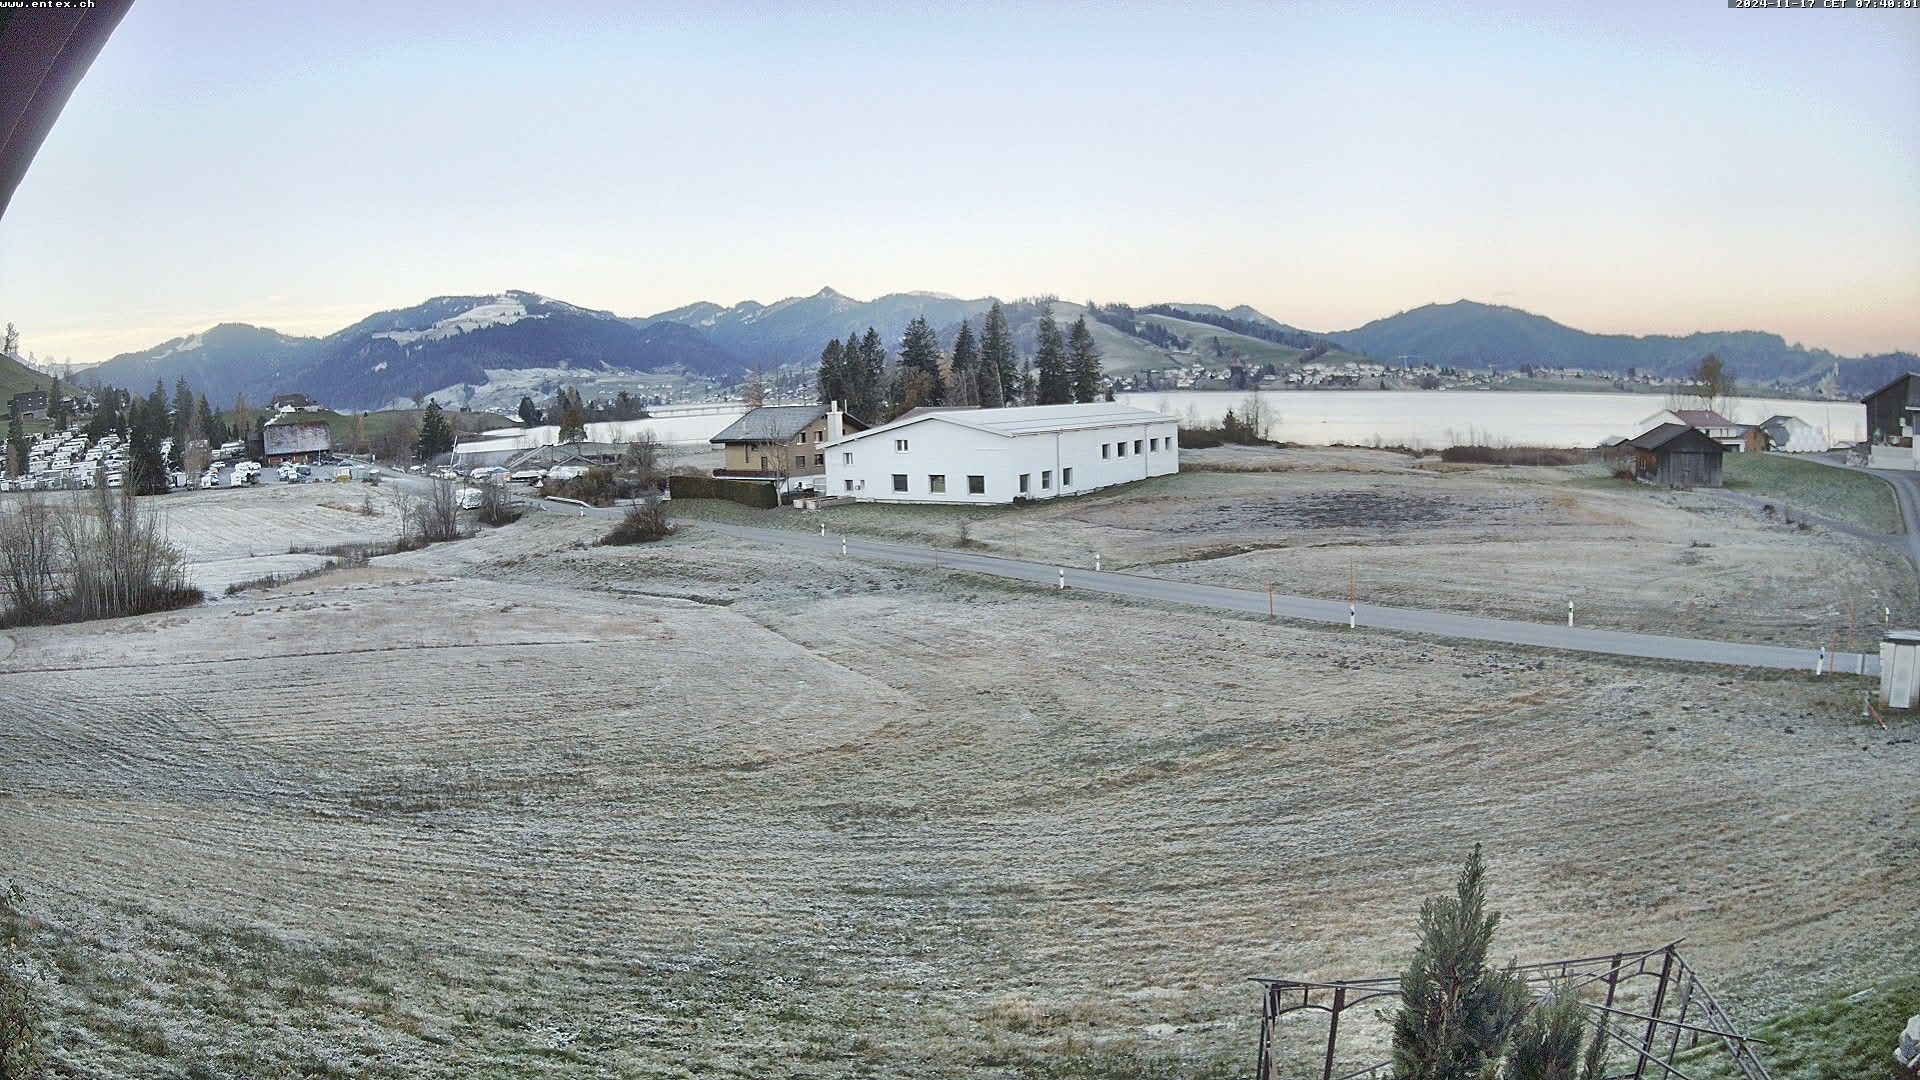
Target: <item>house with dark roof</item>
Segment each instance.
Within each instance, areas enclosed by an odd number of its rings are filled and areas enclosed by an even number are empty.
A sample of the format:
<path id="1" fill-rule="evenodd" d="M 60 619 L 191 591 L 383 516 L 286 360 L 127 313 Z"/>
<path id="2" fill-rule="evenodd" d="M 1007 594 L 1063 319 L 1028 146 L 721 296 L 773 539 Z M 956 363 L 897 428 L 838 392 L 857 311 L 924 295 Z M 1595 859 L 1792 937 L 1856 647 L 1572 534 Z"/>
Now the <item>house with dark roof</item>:
<path id="1" fill-rule="evenodd" d="M 1914 433 L 1920 426 L 1920 373 L 1910 372 L 1901 375 L 1861 399 L 1866 411 L 1866 431 L 1869 447 L 1869 464 L 1874 468 L 1920 469 L 1920 456 L 1916 456 Z"/>
<path id="2" fill-rule="evenodd" d="M 1649 433 L 1663 425 L 1676 424 L 1692 427 L 1720 443 L 1727 451 L 1740 452 L 1750 449 L 1762 449 L 1758 436 L 1751 426 L 1740 424 L 1710 409 L 1667 409 L 1641 420 L 1639 430 L 1642 434 Z"/>
<path id="3" fill-rule="evenodd" d="M 1674 488 L 1719 487 L 1722 482 L 1722 459 L 1726 446 L 1689 424 L 1666 423 L 1625 442 L 1633 455 L 1635 477 L 1641 481 Z"/>
<path id="4" fill-rule="evenodd" d="M 786 491 L 813 487 L 813 479 L 826 473 L 826 445 L 853 433 L 866 430 L 869 425 L 845 413 L 835 404 L 761 406 L 751 410 L 709 440 L 725 449 L 724 463 L 712 475 L 723 478 L 770 480 Z"/>
<path id="5" fill-rule="evenodd" d="M 45 389 L 35 389 L 14 394 L 9 401 L 10 413 L 17 414 L 23 418 L 46 419 L 49 411 L 49 392 Z"/>

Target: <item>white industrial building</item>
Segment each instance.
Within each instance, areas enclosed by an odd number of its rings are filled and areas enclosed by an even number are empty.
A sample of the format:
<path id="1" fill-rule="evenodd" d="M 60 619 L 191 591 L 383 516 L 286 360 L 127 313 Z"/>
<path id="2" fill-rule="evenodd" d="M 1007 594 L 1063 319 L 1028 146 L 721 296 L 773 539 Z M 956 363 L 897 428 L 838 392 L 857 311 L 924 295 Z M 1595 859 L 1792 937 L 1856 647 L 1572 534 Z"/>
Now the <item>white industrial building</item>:
<path id="1" fill-rule="evenodd" d="M 1144 478 L 1175 473 L 1179 470 L 1177 420 L 1166 415 L 1111 402 L 984 409 L 968 408 L 914 410 L 898 419 L 826 445 L 826 479 L 821 494 L 880 502 L 990 504 L 1073 495 Z"/>

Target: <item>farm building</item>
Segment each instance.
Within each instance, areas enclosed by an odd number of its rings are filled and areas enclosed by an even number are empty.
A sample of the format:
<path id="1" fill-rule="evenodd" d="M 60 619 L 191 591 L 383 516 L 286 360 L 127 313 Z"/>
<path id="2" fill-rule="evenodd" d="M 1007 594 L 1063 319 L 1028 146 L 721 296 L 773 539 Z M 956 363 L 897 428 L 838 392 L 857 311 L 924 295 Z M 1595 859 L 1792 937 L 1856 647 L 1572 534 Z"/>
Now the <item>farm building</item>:
<path id="1" fill-rule="evenodd" d="M 1722 481 L 1722 457 L 1726 450 L 1724 444 L 1687 424 L 1667 423 L 1626 442 L 1632 452 L 1636 479 L 1674 488 L 1719 487 Z"/>
<path id="2" fill-rule="evenodd" d="M 272 466 L 288 462 L 311 462 L 331 451 L 330 428 L 324 420 L 303 416 L 297 412 L 284 412 L 268 420 L 262 428 L 262 448 L 265 465 Z"/>
<path id="3" fill-rule="evenodd" d="M 1756 426 L 1765 438 L 1766 448 L 1777 452 L 1798 453 L 1824 453 L 1831 448 L 1828 439 L 1820 430 L 1801 418 L 1784 414 L 1778 414 L 1763 421 Z"/>
<path id="4" fill-rule="evenodd" d="M 826 469 L 826 446 L 850 433 L 864 430 L 867 425 L 833 405 L 779 405 L 754 408 L 709 440 L 725 449 L 725 463 L 713 473 L 715 477 L 772 481 L 784 491 L 812 488 Z"/>
<path id="5" fill-rule="evenodd" d="M 289 394 L 276 395 L 271 399 L 270 406 L 278 413 L 319 411 L 321 405 L 306 394 L 293 393 Z"/>
<path id="6" fill-rule="evenodd" d="M 1114 403 L 1086 403 L 987 409 L 946 409 L 915 411 L 892 422 L 826 445 L 826 493 L 864 501 L 987 504 L 1078 494 L 1147 477 L 1171 474 L 1179 470 L 1177 421 L 1171 416 Z"/>
<path id="7" fill-rule="evenodd" d="M 1920 468 L 1920 455 L 1916 454 L 1914 435 L 1918 423 L 1914 414 L 1920 411 L 1920 373 L 1909 372 L 1898 377 L 1861 399 L 1866 408 L 1866 429 L 1870 450 L 1869 464 L 1877 468 L 1912 469 Z"/>

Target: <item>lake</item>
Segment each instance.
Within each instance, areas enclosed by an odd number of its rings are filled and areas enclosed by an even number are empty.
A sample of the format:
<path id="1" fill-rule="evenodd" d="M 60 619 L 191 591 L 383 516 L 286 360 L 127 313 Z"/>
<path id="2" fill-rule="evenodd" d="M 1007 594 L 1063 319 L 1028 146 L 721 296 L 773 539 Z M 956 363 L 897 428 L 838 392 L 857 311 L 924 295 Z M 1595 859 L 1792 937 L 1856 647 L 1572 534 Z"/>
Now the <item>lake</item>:
<path id="1" fill-rule="evenodd" d="M 1271 419 L 1269 438 L 1308 445 L 1376 443 L 1429 449 L 1464 444 L 1592 447 L 1611 435 L 1630 436 L 1640 431 L 1640 421 L 1671 405 L 1663 394 L 1468 391 L 1269 391 L 1261 394 Z M 1733 421 L 1752 424 L 1779 413 L 1800 417 L 1839 443 L 1863 439 L 1864 407 L 1859 403 L 1735 397 L 1726 413 Z M 1247 393 L 1174 391 L 1117 395 L 1120 402 L 1177 416 L 1184 422 L 1217 423 L 1228 409 L 1241 412 Z"/>

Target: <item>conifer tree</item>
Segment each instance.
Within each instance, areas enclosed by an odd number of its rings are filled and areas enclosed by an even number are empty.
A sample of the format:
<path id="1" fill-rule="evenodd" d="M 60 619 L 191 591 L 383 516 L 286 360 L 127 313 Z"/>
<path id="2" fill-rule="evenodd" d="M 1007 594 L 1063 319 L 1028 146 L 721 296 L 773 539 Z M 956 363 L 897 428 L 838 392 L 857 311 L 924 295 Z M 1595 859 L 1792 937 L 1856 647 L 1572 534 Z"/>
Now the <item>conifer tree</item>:
<path id="1" fill-rule="evenodd" d="M 847 374 L 843 356 L 843 346 L 839 340 L 831 339 L 821 352 L 817 377 L 817 392 L 819 403 L 828 405 L 837 401 L 844 404 L 847 398 Z"/>
<path id="2" fill-rule="evenodd" d="M 21 416 L 17 408 L 10 408 L 7 437 L 7 466 L 9 476 L 19 476 L 24 471 L 27 458 L 28 445 Z"/>
<path id="3" fill-rule="evenodd" d="M 1523 981 L 1511 970 L 1490 969 L 1487 960 L 1500 915 L 1485 911 L 1484 869 L 1479 845 L 1475 846 L 1462 871 L 1453 896 L 1432 897 L 1423 904 L 1420 919 L 1420 941 L 1411 964 L 1401 979 L 1401 1003 L 1393 1024 L 1392 1059 L 1395 1080 L 1484 1080 L 1500 1062 L 1510 1035 L 1528 1005 Z"/>
<path id="4" fill-rule="evenodd" d="M 1072 387 L 1072 400 L 1084 403 L 1098 400 L 1101 372 L 1100 355 L 1084 316 L 1076 320 L 1070 334 L 1067 365 Z"/>
<path id="5" fill-rule="evenodd" d="M 529 427 L 535 426 L 540 421 L 542 414 L 529 395 L 523 395 L 516 412 L 523 424 Z"/>
<path id="6" fill-rule="evenodd" d="M 940 369 L 938 338 L 924 316 L 916 316 L 907 326 L 901 341 L 900 363 L 902 367 L 920 372 L 928 376 L 924 384 L 916 380 L 916 385 L 926 398 L 918 404 L 935 405 L 944 404 L 945 385 Z"/>
<path id="7" fill-rule="evenodd" d="M 998 388 L 998 398 L 991 398 L 983 394 L 981 401 L 982 405 L 997 406 L 1012 403 L 1018 399 L 1021 382 L 1013 338 L 1000 302 L 995 300 L 989 308 L 983 327 L 981 342 L 982 386 L 984 390 L 990 386 Z"/>
<path id="8" fill-rule="evenodd" d="M 997 405 L 999 401 L 985 402 L 980 396 L 980 363 L 979 350 L 969 322 L 963 319 L 955 341 L 951 359 L 951 379 L 947 395 L 947 403 L 955 405 Z"/>
<path id="9" fill-rule="evenodd" d="M 54 430 L 64 430 L 69 420 L 69 412 L 63 400 L 63 393 L 58 376 L 50 380 L 48 403 L 49 416 L 53 423 Z"/>
<path id="10" fill-rule="evenodd" d="M 579 406 L 570 402 L 565 411 L 558 435 L 559 441 L 566 443 L 576 443 L 585 441 L 587 435 L 585 415 Z"/>
<path id="11" fill-rule="evenodd" d="M 1054 404 L 1070 402 L 1073 398 L 1064 340 L 1049 303 L 1043 306 L 1036 334 L 1036 350 L 1033 362 L 1037 379 L 1037 404 Z"/>
<path id="12" fill-rule="evenodd" d="M 430 462 L 440 455 L 452 452 L 455 442 L 452 428 L 445 418 L 441 407 L 436 400 L 429 402 L 421 420 L 416 445 L 416 457 L 422 463 Z M 567 441 L 563 430 L 562 441 Z"/>
<path id="13" fill-rule="evenodd" d="M 1571 986 L 1556 986 L 1545 1000 L 1535 1003 L 1512 1036 L 1501 1080 L 1601 1080 L 1607 1064 L 1608 1016 L 1602 1014 L 1598 1028 L 1582 1054 L 1582 1042 L 1586 1032 L 1585 1010 Z"/>
<path id="14" fill-rule="evenodd" d="M 856 348 L 850 335 L 849 345 L 843 348 L 843 360 L 850 370 L 848 411 L 866 422 L 874 422 L 880 414 L 883 401 L 886 353 L 877 329 L 869 327 Z M 857 354 L 857 362 L 844 359 L 849 351 Z"/>

